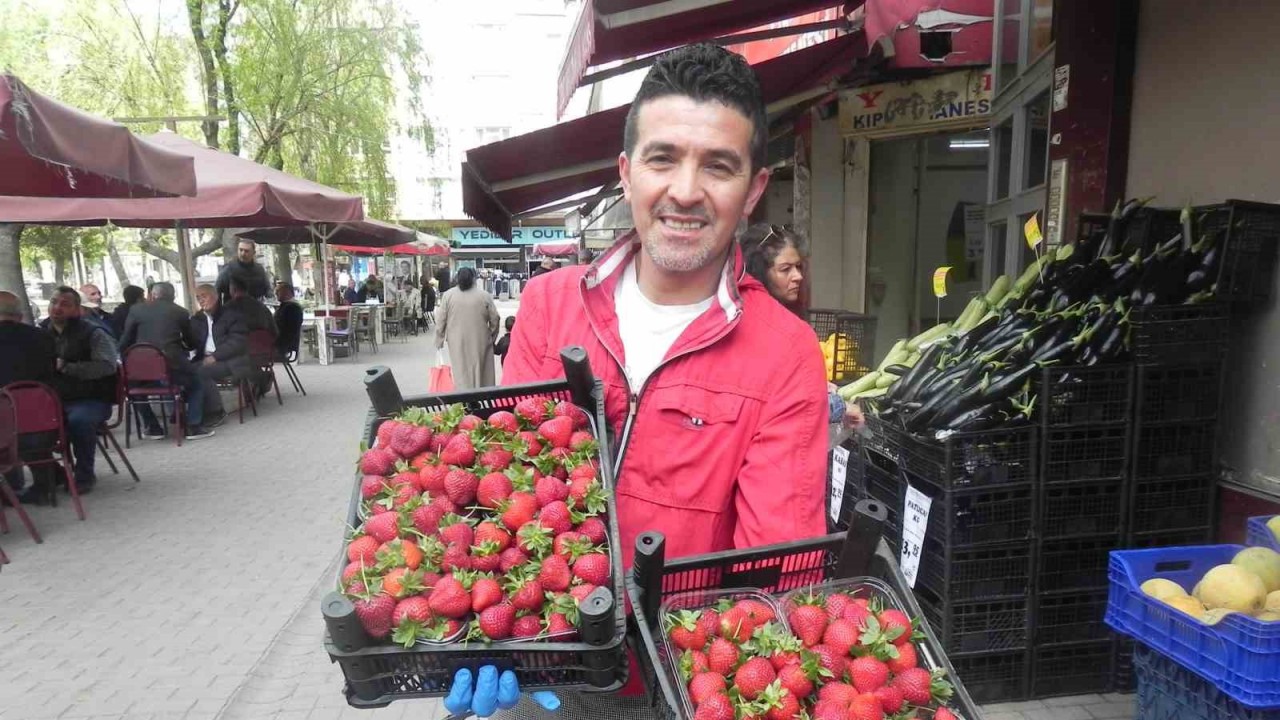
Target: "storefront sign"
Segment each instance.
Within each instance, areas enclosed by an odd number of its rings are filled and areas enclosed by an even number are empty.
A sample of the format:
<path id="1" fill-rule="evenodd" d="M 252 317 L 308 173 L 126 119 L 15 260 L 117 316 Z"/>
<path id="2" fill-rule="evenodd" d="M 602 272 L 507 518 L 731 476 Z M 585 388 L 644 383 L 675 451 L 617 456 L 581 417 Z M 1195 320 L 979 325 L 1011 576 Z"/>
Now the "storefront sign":
<path id="1" fill-rule="evenodd" d="M 1068 107 L 1068 98 L 1070 75 L 1070 65 L 1066 65 L 1055 68 L 1054 73 L 1052 101 L 1052 108 L 1053 112 L 1064 110 Z"/>
<path id="2" fill-rule="evenodd" d="M 981 125 L 990 111 L 992 94 L 992 76 L 988 67 L 937 75 L 919 80 L 860 87 L 841 92 L 839 109 L 841 132 L 849 136 L 882 137 Z"/>
<path id="3" fill-rule="evenodd" d="M 539 243 L 561 241 L 573 238 L 563 226 L 526 226 L 512 228 L 512 245 L 533 245 Z M 455 227 L 452 231 L 452 242 L 457 245 L 469 246 L 508 245 L 507 241 L 497 234 L 483 227 Z"/>
<path id="4" fill-rule="evenodd" d="M 1048 209 L 1045 228 L 1049 248 L 1058 248 L 1062 243 L 1062 231 L 1067 175 L 1067 159 L 1063 158 L 1052 161 L 1050 171 L 1047 204 Z"/>

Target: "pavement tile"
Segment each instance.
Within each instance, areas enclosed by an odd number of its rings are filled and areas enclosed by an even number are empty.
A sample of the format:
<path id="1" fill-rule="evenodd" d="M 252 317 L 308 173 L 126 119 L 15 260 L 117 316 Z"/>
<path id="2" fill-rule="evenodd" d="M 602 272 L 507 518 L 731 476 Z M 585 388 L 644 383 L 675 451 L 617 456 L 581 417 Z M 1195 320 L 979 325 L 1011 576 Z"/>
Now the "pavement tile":
<path id="1" fill-rule="evenodd" d="M 1057 705 L 1043 709 L 1033 709 L 1022 712 L 1027 720 L 1093 720 L 1084 707 Z"/>
<path id="2" fill-rule="evenodd" d="M 1111 702 L 1100 705 L 1088 706 L 1086 709 L 1092 717 L 1098 720 L 1129 720 L 1135 716 L 1135 703 L 1131 695 L 1129 700 L 1125 702 Z"/>

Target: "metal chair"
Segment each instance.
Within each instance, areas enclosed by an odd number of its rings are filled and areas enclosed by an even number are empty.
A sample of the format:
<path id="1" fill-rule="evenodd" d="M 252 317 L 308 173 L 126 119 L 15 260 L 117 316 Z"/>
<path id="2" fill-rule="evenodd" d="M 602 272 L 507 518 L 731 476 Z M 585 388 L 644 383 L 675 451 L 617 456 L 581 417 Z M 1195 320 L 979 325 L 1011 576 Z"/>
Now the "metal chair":
<path id="1" fill-rule="evenodd" d="M 325 310 L 315 310 L 316 318 L 332 317 L 335 327 L 326 329 L 325 335 L 334 350 L 341 348 L 347 351 L 348 356 L 354 357 L 358 354 L 359 346 L 353 331 L 352 310 L 348 307 Z M 338 357 L 335 351 L 334 358 Z"/>
<path id="2" fill-rule="evenodd" d="M 0 474 L 23 467 L 19 452 L 19 441 L 17 429 L 16 405 L 12 397 L 4 390 L 0 388 Z M 12 507 L 34 541 L 39 544 L 44 541 L 16 494 L 4 478 L 0 476 L 0 497 L 5 502 L 0 502 L 0 533 L 9 534 L 9 529 L 4 510 L 5 503 Z M 0 550 L 0 563 L 7 563 L 8 559 Z"/>
<path id="3" fill-rule="evenodd" d="M 116 413 L 114 421 L 109 421 L 100 426 L 99 430 L 98 445 L 99 450 L 114 474 L 120 474 L 111 457 L 110 450 L 112 446 L 136 483 L 141 480 L 114 435 L 113 430 L 121 425 L 125 420 L 125 415 L 128 411 L 126 389 L 123 372 L 121 373 L 117 384 Z"/>
<path id="4" fill-rule="evenodd" d="M 375 331 L 372 321 L 373 310 L 367 307 L 361 308 L 357 306 L 352 310 L 351 327 L 352 335 L 357 352 L 361 342 L 367 342 L 375 355 L 378 349 Z"/>
<path id="5" fill-rule="evenodd" d="M 254 367 L 270 379 L 271 385 L 275 392 L 279 405 L 283 406 L 283 403 L 274 369 L 275 351 L 275 338 L 269 330 L 252 330 L 248 336 L 248 352 Z M 254 396 L 256 402 L 256 386 Z"/>
<path id="6" fill-rule="evenodd" d="M 175 417 L 178 426 L 177 445 L 182 446 L 186 431 L 185 395 L 181 386 L 174 382 L 168 360 L 159 347 L 144 342 L 130 346 L 124 353 L 122 360 L 122 383 L 124 387 L 126 447 L 131 447 L 130 442 L 132 434 L 131 428 L 134 417 L 132 410 L 135 404 L 157 402 L 167 407 L 166 414 Z M 140 422 L 136 430 L 140 439 L 142 428 Z M 168 422 L 161 424 L 167 433 Z"/>
<path id="7" fill-rule="evenodd" d="M 400 302 L 394 305 L 385 307 L 382 322 L 383 331 L 385 336 L 400 336 L 401 332 L 401 320 L 403 316 L 403 306 Z"/>
<path id="8" fill-rule="evenodd" d="M 67 439 L 62 400 L 51 387 L 39 382 L 21 381 L 11 383 L 4 388 L 12 399 L 16 411 L 18 435 L 50 434 L 56 436 L 53 445 L 40 450 L 49 452 L 50 458 L 24 459 L 19 455 L 20 463 L 29 467 L 48 464 L 61 465 L 73 506 L 79 519 L 84 520 L 86 516 L 79 494 L 79 490 L 74 479 L 70 449 Z M 51 501 L 56 507 L 56 488 L 49 488 Z"/>

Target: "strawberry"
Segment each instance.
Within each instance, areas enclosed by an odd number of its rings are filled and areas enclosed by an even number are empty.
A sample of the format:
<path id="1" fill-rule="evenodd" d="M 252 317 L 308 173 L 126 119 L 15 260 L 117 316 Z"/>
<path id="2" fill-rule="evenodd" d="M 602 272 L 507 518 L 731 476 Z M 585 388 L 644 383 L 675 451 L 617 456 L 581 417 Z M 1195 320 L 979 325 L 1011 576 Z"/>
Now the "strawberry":
<path id="1" fill-rule="evenodd" d="M 469 467 L 476 461 L 476 453 L 470 437 L 464 434 L 459 434 L 452 437 L 440 452 L 440 459 L 443 464 L 462 467 Z"/>
<path id="2" fill-rule="evenodd" d="M 810 718 L 813 720 L 850 720 L 848 706 L 829 701 L 820 701 L 815 706 Z"/>
<path id="3" fill-rule="evenodd" d="M 462 619 L 471 609 L 471 596 L 457 579 L 451 576 L 446 576 L 436 583 L 429 597 L 429 603 L 431 610 L 436 614 L 447 618 Z"/>
<path id="4" fill-rule="evenodd" d="M 366 475 L 372 475 L 385 476 L 391 474 L 394 470 L 396 458 L 391 451 L 375 447 L 364 452 L 360 461 L 361 472 Z"/>
<path id="5" fill-rule="evenodd" d="M 460 508 L 447 497 L 443 494 L 432 499 L 431 504 L 440 509 L 443 514 L 456 514 Z"/>
<path id="6" fill-rule="evenodd" d="M 708 635 L 697 623 L 697 614 L 683 609 L 669 616 L 671 625 L 668 636 L 674 645 L 682 650 L 701 650 L 707 645 Z"/>
<path id="7" fill-rule="evenodd" d="M 543 446 L 541 441 L 535 432 L 529 431 L 523 431 L 517 434 L 517 438 L 523 442 L 526 448 L 526 456 L 532 458 L 541 454 Z"/>
<path id="8" fill-rule="evenodd" d="M 414 456 L 410 461 L 410 468 L 414 471 L 420 473 L 423 467 L 433 463 L 437 460 L 437 456 L 429 451 L 425 451 Z"/>
<path id="9" fill-rule="evenodd" d="M 394 625 L 399 626 L 407 622 L 426 623 L 432 619 L 432 615 L 427 598 L 420 595 L 415 595 L 402 600 L 396 604 L 393 614 Z"/>
<path id="10" fill-rule="evenodd" d="M 688 679 L 700 673 L 709 671 L 709 665 L 707 659 L 706 653 L 698 650 L 692 650 L 681 653 L 680 664 L 680 669 L 682 676 Z"/>
<path id="11" fill-rule="evenodd" d="M 689 683 L 688 690 L 689 696 L 695 705 L 700 705 L 710 696 L 727 692 L 727 686 L 725 676 L 712 672 L 704 672 L 694 676 Z"/>
<path id="12" fill-rule="evenodd" d="M 597 478 L 596 469 L 594 465 L 594 461 L 589 461 L 573 468 L 570 472 L 569 480 L 593 480 Z"/>
<path id="13" fill-rule="evenodd" d="M 702 628 L 709 638 L 719 635 L 719 613 L 713 609 L 708 608 L 702 610 L 699 615 L 696 623 Z"/>
<path id="14" fill-rule="evenodd" d="M 447 545 L 458 545 L 469 548 L 475 542 L 473 529 L 464 518 L 451 514 L 443 517 L 440 522 L 439 538 Z"/>
<path id="15" fill-rule="evenodd" d="M 383 545 L 378 554 L 380 562 L 388 562 L 394 565 L 402 565 L 412 570 L 416 569 L 420 566 L 424 556 L 422 549 L 417 543 L 411 540 L 395 540 Z"/>
<path id="16" fill-rule="evenodd" d="M 741 643 L 750 638 L 755 628 L 755 625 L 745 611 L 737 607 L 731 607 L 720 614 L 720 627 L 719 632 L 722 637 Z"/>
<path id="17" fill-rule="evenodd" d="M 768 708 L 764 720 L 795 720 L 803 710 L 797 696 L 781 687 L 777 682 L 767 688 L 758 701 Z"/>
<path id="18" fill-rule="evenodd" d="M 553 415 L 556 417 L 565 417 L 570 419 L 573 423 L 574 428 L 580 430 L 587 427 L 588 421 L 586 413 L 579 407 L 568 401 L 558 401 L 553 408 Z"/>
<path id="19" fill-rule="evenodd" d="M 362 499 L 368 500 L 377 496 L 386 486 L 384 477 L 380 475 L 363 475 L 361 482 L 361 493 Z"/>
<path id="20" fill-rule="evenodd" d="M 846 707 L 850 706 L 854 700 L 859 694 L 857 690 L 850 685 L 840 682 L 830 682 L 820 687 L 818 697 L 820 701 L 834 702 Z"/>
<path id="21" fill-rule="evenodd" d="M 546 440 L 549 445 L 554 448 L 568 448 L 573 431 L 573 421 L 563 417 L 556 417 L 539 424 L 537 432 L 540 437 Z"/>
<path id="22" fill-rule="evenodd" d="M 739 650 L 735 644 L 723 638 L 715 638 L 708 647 L 707 654 L 708 663 L 712 671 L 727 676 L 732 672 L 739 659 Z"/>
<path id="23" fill-rule="evenodd" d="M 479 483 L 479 479 L 473 474 L 465 470 L 455 469 L 446 474 L 444 491 L 449 500 L 459 506 L 464 507 L 472 503 L 475 499 Z"/>
<path id="24" fill-rule="evenodd" d="M 903 708 L 905 701 L 905 696 L 901 690 L 890 685 L 886 685 L 879 688 L 874 691 L 875 696 L 880 700 L 881 706 L 885 714 L 894 714 L 898 712 Z"/>
<path id="25" fill-rule="evenodd" d="M 396 602 L 391 596 L 384 593 L 380 593 L 355 600 L 354 607 L 357 616 L 366 632 L 373 638 L 383 638 L 388 636 L 392 630 L 393 618 Z"/>
<path id="26" fill-rule="evenodd" d="M 761 601 L 752 599 L 743 599 L 736 604 L 736 607 L 746 612 L 748 616 L 756 626 L 762 625 L 776 619 L 776 614 L 772 608 Z"/>
<path id="27" fill-rule="evenodd" d="M 410 424 L 405 424 L 398 427 L 392 434 L 390 446 L 393 451 L 404 458 L 410 458 L 427 449 L 430 445 L 433 433 L 429 428 Z"/>
<path id="28" fill-rule="evenodd" d="M 466 415 L 459 420 L 457 427 L 458 431 L 470 432 L 484 425 L 484 420 L 474 415 Z"/>
<path id="29" fill-rule="evenodd" d="M 586 519 L 578 526 L 577 531 L 589 539 L 591 543 L 598 545 L 604 545 L 607 539 L 607 528 L 603 520 L 598 517 L 591 517 Z"/>
<path id="30" fill-rule="evenodd" d="M 398 537 L 399 533 L 399 513 L 385 513 L 369 518 L 364 525 L 364 531 L 380 543 L 387 542 Z"/>
<path id="31" fill-rule="evenodd" d="M 912 623 L 906 614 L 896 609 L 887 609 L 878 614 L 877 618 L 886 638 L 896 645 L 900 645 L 911 640 L 912 630 Z"/>
<path id="32" fill-rule="evenodd" d="M 420 497 L 420 492 L 414 483 L 403 484 L 396 487 L 396 492 L 393 498 L 393 508 L 397 510 L 403 508 Z M 415 479 L 418 476 L 414 475 Z"/>
<path id="33" fill-rule="evenodd" d="M 538 514 L 538 521 L 541 526 L 549 529 L 554 536 L 571 530 L 573 525 L 570 510 L 563 500 L 554 500 L 542 507 Z"/>
<path id="34" fill-rule="evenodd" d="M 489 426 L 512 434 L 519 432 L 519 425 L 517 417 L 513 413 L 506 411 L 499 411 L 494 413 L 488 418 L 487 423 Z"/>
<path id="35" fill-rule="evenodd" d="M 372 567 L 376 562 L 376 554 L 380 544 L 376 539 L 368 535 L 364 535 L 353 540 L 348 546 L 348 560 L 351 562 L 361 562 L 368 567 Z"/>
<path id="36" fill-rule="evenodd" d="M 742 664 L 737 670 L 734 676 L 734 686 L 742 696 L 748 700 L 754 700 L 762 694 L 766 687 L 776 679 L 776 673 L 768 660 L 760 657 L 753 657 Z"/>
<path id="37" fill-rule="evenodd" d="M 592 543 L 581 533 L 574 531 L 569 531 L 556 536 L 553 543 L 552 553 L 568 559 L 576 555 L 585 554 L 591 547 Z"/>
<path id="38" fill-rule="evenodd" d="M 553 477 L 543 477 L 535 483 L 535 494 L 539 507 L 543 507 L 555 501 L 565 501 L 569 496 L 569 487 L 564 482 Z"/>
<path id="39" fill-rule="evenodd" d="M 532 494 L 523 492 L 514 492 L 503 505 L 498 508 L 501 514 L 501 521 L 507 528 L 514 532 L 533 520 L 538 510 L 537 500 Z"/>
<path id="40" fill-rule="evenodd" d="M 529 559 L 527 554 L 522 550 L 516 547 L 510 547 L 500 553 L 500 571 L 505 574 L 515 568 L 525 564 Z"/>
<path id="41" fill-rule="evenodd" d="M 830 673 L 830 678 L 839 681 L 844 678 L 847 668 L 845 656 L 834 648 L 820 644 L 809 649 L 817 656 L 819 664 L 826 672 Z"/>
<path id="42" fill-rule="evenodd" d="M 584 431 L 576 431 L 570 436 L 569 445 L 570 449 L 576 452 L 585 452 L 594 454 L 597 448 L 596 442 L 594 437 L 590 432 Z"/>
<path id="43" fill-rule="evenodd" d="M 885 663 L 870 656 L 862 656 L 854 659 L 848 663 L 848 670 L 852 684 L 862 693 L 872 693 L 887 683 L 890 676 L 889 668 Z"/>
<path id="44" fill-rule="evenodd" d="M 446 465 L 428 464 L 419 471 L 417 485 L 420 490 L 435 496 L 440 496 L 444 495 L 445 479 L 451 469 Z"/>
<path id="45" fill-rule="evenodd" d="M 901 673 L 907 670 L 918 666 L 918 658 L 916 649 L 914 645 L 910 643 L 905 643 L 897 647 L 898 655 L 887 660 L 887 664 L 892 673 L 896 675 Z"/>
<path id="46" fill-rule="evenodd" d="M 574 576 L 586 583 L 597 585 L 607 585 L 610 577 L 610 562 L 608 556 L 602 553 L 590 553 L 579 558 L 573 565 L 573 572 Z"/>
<path id="47" fill-rule="evenodd" d="M 514 456 L 512 452 L 503 448 L 494 447 L 484 451 L 479 457 L 478 461 L 479 465 L 493 472 L 500 472 L 507 469 L 511 464 Z"/>
<path id="48" fill-rule="evenodd" d="M 546 455 L 552 461 L 548 466 L 549 474 L 559 479 L 566 481 L 568 480 L 568 464 L 571 464 L 573 457 L 572 451 L 567 447 L 555 447 Z"/>
<path id="49" fill-rule="evenodd" d="M 824 609 L 816 605 L 801 605 L 794 608 L 787 617 L 792 630 L 801 640 L 805 646 L 811 648 L 822 642 L 828 623 L 828 618 Z"/>
<path id="50" fill-rule="evenodd" d="M 542 399 L 527 398 L 518 402 L 514 409 L 515 415 L 529 425 L 537 426 L 544 422 L 547 416 L 546 401 Z"/>
<path id="51" fill-rule="evenodd" d="M 956 715 L 949 709 L 945 707 L 940 707 L 934 712 L 933 720 L 957 720 Z"/>
<path id="52" fill-rule="evenodd" d="M 841 593 L 835 593 L 825 598 L 824 605 L 829 618 L 833 620 L 841 617 L 845 608 L 852 602 L 852 598 L 848 595 Z"/>
<path id="53" fill-rule="evenodd" d="M 542 631 L 542 625 L 538 615 L 526 615 L 516 619 L 512 631 L 512 636 L 520 638 L 530 638 L 538 636 Z"/>
<path id="54" fill-rule="evenodd" d="M 421 505 L 413 510 L 411 514 L 411 520 L 413 525 L 416 530 L 424 535 L 431 535 L 436 533 L 441 519 L 445 513 L 442 509 L 434 505 Z"/>
<path id="55" fill-rule="evenodd" d="M 781 668 L 777 673 L 782 687 L 798 698 L 807 698 L 814 690 L 813 680 L 804 668 L 803 664 L 792 663 Z"/>
<path id="56" fill-rule="evenodd" d="M 874 617 L 873 613 L 866 605 L 856 602 L 852 602 L 842 609 L 842 618 L 851 622 L 861 630 L 866 629 L 869 624 L 870 619 Z"/>
<path id="57" fill-rule="evenodd" d="M 892 681 L 893 687 L 898 688 L 904 695 L 906 702 L 915 705 L 925 705 L 932 701 L 931 685 L 932 677 L 928 670 L 921 668 L 910 668 L 899 674 Z"/>
<path id="58" fill-rule="evenodd" d="M 570 595 L 579 603 L 583 602 L 588 596 L 599 587 L 589 583 L 583 583 L 570 588 Z"/>
<path id="59" fill-rule="evenodd" d="M 513 583 L 514 588 L 511 594 L 511 602 L 517 609 L 533 612 L 541 609 L 544 601 L 543 587 L 537 578 L 532 578 L 526 580 L 516 579 Z"/>
<path id="60" fill-rule="evenodd" d="M 463 545 L 451 544 L 446 547 L 439 565 L 444 572 L 453 572 L 463 570 L 469 570 L 473 568 L 471 556 L 467 547 Z"/>
<path id="61" fill-rule="evenodd" d="M 884 720 L 884 712 L 880 699 L 874 695 L 859 695 L 853 702 L 850 707 L 850 720 Z"/>
<path id="62" fill-rule="evenodd" d="M 471 569 L 480 572 L 496 572 L 500 570 L 501 563 L 500 552 L 492 542 L 478 544 L 471 549 Z"/>
<path id="63" fill-rule="evenodd" d="M 511 637 L 515 620 L 516 611 L 514 607 L 505 601 L 490 606 L 479 612 L 478 625 L 481 633 L 491 640 L 503 640 Z"/>
<path id="64" fill-rule="evenodd" d="M 556 612 L 552 612 L 547 616 L 546 629 L 547 633 L 551 635 L 576 635 L 577 629 L 564 613 Z"/>
<path id="65" fill-rule="evenodd" d="M 501 553 L 511 546 L 512 537 L 506 530 L 494 522 L 485 520 L 477 525 L 474 532 L 473 543 L 478 546 L 488 542 L 494 543 L 497 547 L 496 552 Z"/>
<path id="66" fill-rule="evenodd" d="M 384 449 L 389 449 L 393 435 L 402 424 L 399 420 L 389 419 L 380 424 L 377 430 L 375 447 L 380 447 Z"/>
<path id="67" fill-rule="evenodd" d="M 841 618 L 830 622 L 824 632 L 822 639 L 823 643 L 834 648 L 843 655 L 848 655 L 851 649 L 858 645 L 860 632 L 857 627 L 850 621 Z"/>
<path id="68" fill-rule="evenodd" d="M 734 720 L 735 716 L 734 705 L 726 694 L 716 694 L 708 698 L 702 703 L 697 706 L 693 720 Z"/>
<path id="69" fill-rule="evenodd" d="M 568 504 L 572 507 L 592 515 L 603 513 L 607 506 L 607 501 L 600 483 L 593 477 L 581 477 L 570 480 Z"/>
<path id="70" fill-rule="evenodd" d="M 573 578 L 567 561 L 560 555 L 553 554 L 546 557 L 542 562 L 538 578 L 544 589 L 559 592 L 567 591 Z"/>
<path id="71" fill-rule="evenodd" d="M 399 599 L 405 597 L 410 587 L 414 587 L 418 582 L 409 575 L 410 571 L 406 568 L 395 568 L 386 573 L 382 578 L 382 587 L 384 592 L 394 598 Z"/>
<path id="72" fill-rule="evenodd" d="M 350 562 L 344 569 L 341 575 L 340 582 L 340 587 L 345 588 L 355 579 L 360 577 L 362 572 L 365 568 L 365 564 L 358 562 Z"/>
<path id="73" fill-rule="evenodd" d="M 553 544 L 551 531 L 541 526 L 534 520 L 523 525 L 517 532 L 517 547 L 539 560 L 550 552 Z"/>
<path id="74" fill-rule="evenodd" d="M 479 480 L 476 493 L 477 504 L 487 508 L 495 509 L 512 494 L 512 484 L 510 478 L 498 472 L 491 472 Z"/>

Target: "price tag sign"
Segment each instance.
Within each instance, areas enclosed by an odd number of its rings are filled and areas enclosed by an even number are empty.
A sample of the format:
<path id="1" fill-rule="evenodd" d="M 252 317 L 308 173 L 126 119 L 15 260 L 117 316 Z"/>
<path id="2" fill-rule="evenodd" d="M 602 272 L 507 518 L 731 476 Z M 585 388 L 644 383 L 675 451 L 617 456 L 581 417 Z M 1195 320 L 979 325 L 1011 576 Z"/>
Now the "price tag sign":
<path id="1" fill-rule="evenodd" d="M 850 454 L 849 450 L 843 447 L 836 447 L 832 453 L 830 500 L 830 508 L 829 512 L 832 522 L 838 521 L 839 516 L 842 505 L 847 473 L 847 467 Z"/>
<path id="2" fill-rule="evenodd" d="M 919 567 L 932 499 L 909 485 L 907 487 L 903 513 L 903 543 L 900 560 L 900 567 L 910 586 L 914 588 Z"/>
<path id="3" fill-rule="evenodd" d="M 1038 213 L 1034 213 L 1027 221 L 1024 226 L 1024 236 L 1028 246 L 1034 251 L 1043 241 L 1043 235 L 1038 220 Z"/>
<path id="4" fill-rule="evenodd" d="M 946 297 L 947 293 L 946 284 L 947 275 L 952 268 L 949 266 L 941 266 L 934 271 L 933 276 L 933 290 L 935 297 L 940 298 Z"/>

